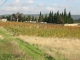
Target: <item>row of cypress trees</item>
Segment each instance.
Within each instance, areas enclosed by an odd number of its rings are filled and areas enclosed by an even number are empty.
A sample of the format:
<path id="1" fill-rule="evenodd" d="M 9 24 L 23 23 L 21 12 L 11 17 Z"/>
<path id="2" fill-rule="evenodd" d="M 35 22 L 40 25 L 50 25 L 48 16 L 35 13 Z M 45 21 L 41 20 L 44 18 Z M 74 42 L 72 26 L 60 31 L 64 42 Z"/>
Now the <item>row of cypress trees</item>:
<path id="1" fill-rule="evenodd" d="M 73 23 L 73 19 L 72 19 L 70 11 L 67 15 L 66 10 L 65 8 L 64 11 L 65 12 L 59 13 L 59 10 L 58 12 L 54 14 L 53 11 L 50 11 L 49 15 L 46 14 L 44 17 L 43 15 L 40 11 L 38 22 L 45 22 L 50 23 L 61 24 L 70 23 L 68 24 Z"/>

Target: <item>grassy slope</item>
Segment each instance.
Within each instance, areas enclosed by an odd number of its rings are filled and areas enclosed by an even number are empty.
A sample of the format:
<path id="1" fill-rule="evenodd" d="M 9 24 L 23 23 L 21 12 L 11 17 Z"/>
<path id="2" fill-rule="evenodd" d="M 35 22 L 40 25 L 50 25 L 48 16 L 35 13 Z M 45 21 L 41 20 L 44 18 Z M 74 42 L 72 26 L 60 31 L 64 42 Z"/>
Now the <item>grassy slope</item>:
<path id="1" fill-rule="evenodd" d="M 36 47 L 28 44 L 29 43 L 26 43 L 19 39 L 11 36 L 9 32 L 8 32 L 3 28 L 0 27 L 0 35 L 5 39 L 1 39 L 0 37 L 0 60 L 46 60 L 51 59 L 47 56 L 44 56 L 44 53 Z M 52 59 L 54 60 L 53 57 Z"/>

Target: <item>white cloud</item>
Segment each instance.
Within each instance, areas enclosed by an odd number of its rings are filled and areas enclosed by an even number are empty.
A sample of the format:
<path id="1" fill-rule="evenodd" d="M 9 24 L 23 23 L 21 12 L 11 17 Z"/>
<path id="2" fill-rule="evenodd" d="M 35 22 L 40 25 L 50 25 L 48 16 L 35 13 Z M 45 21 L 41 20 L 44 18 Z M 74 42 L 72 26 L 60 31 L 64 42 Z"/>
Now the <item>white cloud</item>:
<path id="1" fill-rule="evenodd" d="M 16 6 L 20 5 L 20 0 L 16 0 L 12 1 L 12 2 L 7 5 L 9 6 Z"/>
<path id="2" fill-rule="evenodd" d="M 2 1 L 0 1 L 0 6 L 2 3 Z"/>
<path id="3" fill-rule="evenodd" d="M 55 0 L 55 1 L 51 0 L 52 2 L 50 2 L 50 0 L 46 0 L 45 2 L 44 0 L 8 0 L 7 3 L 3 5 L 5 5 L 0 8 L 0 12 L 1 14 L 4 13 L 4 14 L 7 14 L 7 13 L 9 14 L 9 13 L 14 13 L 15 12 L 16 13 L 16 12 L 21 12 L 26 14 L 35 14 L 35 13 L 39 13 L 41 11 L 42 13 L 47 13 L 51 11 L 54 11 L 54 13 L 57 12 L 59 10 L 61 12 L 64 11 L 64 8 L 66 8 L 67 9 L 67 11 L 72 11 L 72 13 L 74 13 L 73 10 L 76 10 L 77 9 L 77 12 L 74 12 L 77 13 L 80 10 L 80 7 L 79 7 L 79 0 L 62 0 L 62 1 L 61 0 Z M 3 0 L 0 0 L 0 6 L 3 3 Z M 68 3 L 70 3 L 69 5 Z M 77 1 L 77 4 L 76 4 Z M 8 1 L 10 1 L 8 2 Z M 74 3 L 74 4 L 73 3 Z M 72 5 L 73 4 L 73 5 Z M 75 8 L 74 7 L 75 7 Z M 79 9 L 78 8 L 79 8 Z"/>
<path id="4" fill-rule="evenodd" d="M 27 3 L 32 4 L 35 2 L 32 0 L 28 0 Z"/>
<path id="5" fill-rule="evenodd" d="M 46 8 L 48 11 L 52 11 L 56 12 L 58 10 L 56 8 L 52 7 L 48 7 Z"/>
<path id="6" fill-rule="evenodd" d="M 22 3 L 22 6 L 28 6 L 33 4 L 35 2 L 33 0 L 29 0 L 24 3 Z"/>
<path id="7" fill-rule="evenodd" d="M 63 8 L 68 8 L 68 6 L 64 4 L 59 7 Z"/>
<path id="8" fill-rule="evenodd" d="M 51 5 L 54 7 L 56 7 L 58 5 L 55 3 Z"/>
<path id="9" fill-rule="evenodd" d="M 25 6 L 24 5 L 21 9 L 25 10 L 29 10 L 29 7 Z"/>
<path id="10" fill-rule="evenodd" d="M 37 6 L 39 7 L 43 7 L 48 6 L 46 4 L 42 3 L 41 3 Z"/>
<path id="11" fill-rule="evenodd" d="M 7 11 L 17 11 L 19 9 L 15 6 L 13 7 L 7 6 L 7 7 L 2 9 L 2 10 Z"/>
<path id="12" fill-rule="evenodd" d="M 16 2 L 20 2 L 20 0 L 16 0 Z"/>

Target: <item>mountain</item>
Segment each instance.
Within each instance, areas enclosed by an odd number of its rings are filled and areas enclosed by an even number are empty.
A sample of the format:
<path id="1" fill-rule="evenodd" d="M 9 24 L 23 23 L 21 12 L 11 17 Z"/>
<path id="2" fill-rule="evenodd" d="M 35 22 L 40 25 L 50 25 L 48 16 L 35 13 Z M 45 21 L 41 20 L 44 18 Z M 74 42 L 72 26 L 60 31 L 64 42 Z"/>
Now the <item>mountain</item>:
<path id="1" fill-rule="evenodd" d="M 79 19 L 80 19 L 80 15 L 72 15 L 72 17 L 74 20 Z M 22 15 L 28 16 L 29 15 L 37 17 L 40 15 L 38 14 L 24 14 Z M 3 15 L 5 16 L 12 15 L 10 14 L 5 14 L 7 15 Z M 45 14 L 42 15 L 45 16 Z M 1 14 L 0 16 L 2 16 Z M 48 15 L 48 14 L 47 13 L 47 15 Z"/>
<path id="2" fill-rule="evenodd" d="M 80 15 L 72 15 L 71 17 L 75 20 L 80 18 Z M 33 16 L 38 17 L 40 15 L 38 14 L 23 14 L 26 16 L 30 15 Z M 45 16 L 45 14 L 42 15 Z"/>
<path id="3" fill-rule="evenodd" d="M 79 19 L 80 19 L 80 15 L 72 15 L 72 17 L 74 20 Z"/>

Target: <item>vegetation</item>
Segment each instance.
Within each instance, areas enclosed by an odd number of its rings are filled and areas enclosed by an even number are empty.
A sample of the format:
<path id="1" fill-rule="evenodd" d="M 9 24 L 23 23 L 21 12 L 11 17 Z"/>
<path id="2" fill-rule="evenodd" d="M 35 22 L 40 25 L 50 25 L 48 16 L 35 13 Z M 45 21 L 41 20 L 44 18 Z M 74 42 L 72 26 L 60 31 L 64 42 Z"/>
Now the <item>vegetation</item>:
<path id="1" fill-rule="evenodd" d="M 30 23 L 14 22 L 0 22 L 0 36 L 2 36 L 3 38 L 0 37 L 0 60 L 27 60 L 25 59 L 34 60 L 75 60 L 75 59 L 79 60 L 80 54 L 78 54 L 80 50 L 78 47 L 80 46 L 80 44 L 79 46 L 80 41 L 76 39 L 76 41 L 75 38 L 80 38 L 80 27 L 65 27 L 61 24 L 40 24 L 38 23 L 34 24 Z M 19 35 L 26 36 L 26 35 L 29 36 L 37 36 L 46 37 L 46 38 L 47 39 L 40 38 L 39 40 L 36 38 L 32 38 L 32 40 L 28 39 L 27 41 L 27 38 L 24 42 L 23 39 L 19 39 L 22 37 L 20 36 L 20 38 L 17 38 Z M 60 39 L 62 38 L 66 38 L 64 37 L 68 38 L 70 39 Z M 51 39 L 47 38 L 47 37 L 51 37 L 49 38 Z M 55 37 L 57 38 L 55 39 L 54 39 Z M 58 36 L 59 39 L 57 39 Z M 74 40 L 72 40 L 73 38 Z"/>
<path id="2" fill-rule="evenodd" d="M 26 59 L 31 60 L 47 60 L 51 59 L 54 60 L 53 56 L 52 58 L 49 58 L 49 57 L 44 54 L 46 53 L 43 53 L 40 49 L 39 50 L 37 46 L 30 45 L 30 44 L 25 42 L 20 39 L 13 36 L 7 31 L 3 28 L 1 26 L 0 29 L 0 36 L 4 37 L 3 38 L 2 40 L 0 37 L 0 60 L 28 60 Z"/>
<path id="3" fill-rule="evenodd" d="M 32 23 L 22 23 L 14 22 L 10 22 L 2 23 L 1 21 L 0 25 L 3 25 L 7 30 L 11 32 L 15 35 L 25 35 L 36 36 L 49 37 L 60 37 L 64 38 L 62 37 L 71 38 L 80 38 L 80 27 L 66 27 L 60 24 L 53 24 L 55 25 L 51 24 L 40 24 L 36 23 L 38 24 Z"/>
<path id="4" fill-rule="evenodd" d="M 22 14 L 24 13 L 19 13 L 19 12 L 15 14 L 13 14 L 10 16 L 5 16 L 7 17 L 3 16 L 2 17 L 2 18 L 6 18 L 10 21 L 15 21 L 20 22 L 29 21 L 27 22 L 33 21 L 40 22 L 44 22 L 58 24 L 63 24 L 70 23 L 68 24 L 73 23 L 73 19 L 72 19 L 70 11 L 67 15 L 66 10 L 67 9 L 64 9 L 64 13 L 62 12 L 63 13 L 59 13 L 59 10 L 57 13 L 53 13 L 53 11 L 50 11 L 49 15 L 47 15 L 46 13 L 45 18 L 41 12 L 40 11 L 39 17 L 36 17 L 29 15 L 27 17 Z"/>

